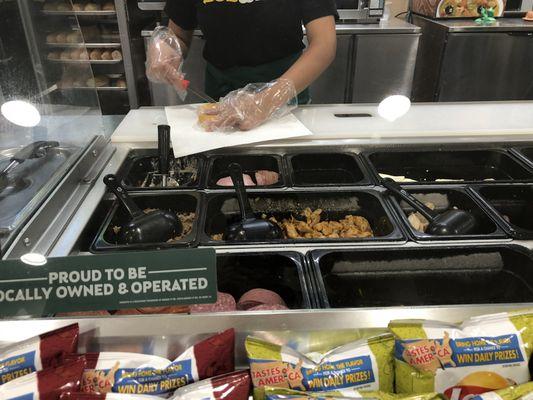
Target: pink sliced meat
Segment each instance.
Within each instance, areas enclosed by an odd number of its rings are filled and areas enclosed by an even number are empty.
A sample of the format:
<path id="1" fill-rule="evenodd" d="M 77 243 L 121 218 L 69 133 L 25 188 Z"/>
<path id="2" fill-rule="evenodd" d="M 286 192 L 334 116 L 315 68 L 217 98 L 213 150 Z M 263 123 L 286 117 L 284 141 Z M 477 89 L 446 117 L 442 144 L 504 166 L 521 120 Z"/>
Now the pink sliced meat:
<path id="1" fill-rule="evenodd" d="M 96 311 L 89 311 L 71 312 L 59 313 L 54 316 L 59 317 L 88 317 L 95 316 L 93 317 L 100 316 L 109 316 L 111 315 L 108 311 L 104 310 L 100 310 Z"/>
<path id="2" fill-rule="evenodd" d="M 263 304 L 251 308 L 246 311 L 274 311 L 289 310 L 288 307 L 282 305 L 276 304 Z"/>
<path id="3" fill-rule="evenodd" d="M 226 293 L 218 292 L 217 302 L 213 304 L 202 304 L 194 305 L 190 306 L 190 313 L 206 313 L 225 312 L 229 312 L 237 310 L 236 301 L 232 295 Z"/>
<path id="4" fill-rule="evenodd" d="M 265 186 L 272 185 L 278 183 L 279 179 L 279 174 L 273 171 L 265 170 L 260 170 L 256 172 L 255 171 L 255 176 L 257 184 L 257 185 L 261 186 Z"/>
<path id="5" fill-rule="evenodd" d="M 283 299 L 276 293 L 272 291 L 260 288 L 256 288 L 249 291 L 243 294 L 239 300 L 237 306 L 238 310 L 247 310 L 260 305 L 281 305 L 279 306 L 287 307 Z"/>
<path id="6" fill-rule="evenodd" d="M 124 315 L 140 315 L 142 314 L 139 310 L 135 309 L 119 309 L 121 310 L 117 310 L 113 315 L 119 316 Z"/>
<path id="7" fill-rule="evenodd" d="M 230 187 L 234 186 L 231 177 L 222 177 L 224 178 L 220 178 L 217 182 L 216 185 L 221 186 L 225 186 Z M 245 186 L 255 186 L 255 184 L 249 174 L 243 174 L 243 179 Z"/>

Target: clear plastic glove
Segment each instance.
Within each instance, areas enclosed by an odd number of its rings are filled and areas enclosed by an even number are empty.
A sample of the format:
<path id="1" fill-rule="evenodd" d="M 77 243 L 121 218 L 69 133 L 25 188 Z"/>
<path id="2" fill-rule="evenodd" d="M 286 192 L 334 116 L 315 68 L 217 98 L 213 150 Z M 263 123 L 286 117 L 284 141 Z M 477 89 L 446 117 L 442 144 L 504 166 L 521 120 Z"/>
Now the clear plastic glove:
<path id="1" fill-rule="evenodd" d="M 286 79 L 279 79 L 268 83 L 256 83 L 250 84 L 243 88 L 231 92 L 221 99 L 219 103 L 206 105 L 199 108 L 199 124 L 207 131 L 219 131 L 250 130 L 271 119 L 283 117 L 298 106 L 296 89 L 293 83 Z"/>
<path id="2" fill-rule="evenodd" d="M 146 73 L 149 80 L 156 83 L 165 83 L 173 86 L 183 100 L 187 94 L 186 87 L 183 82 L 185 76 L 182 72 L 183 60 L 183 54 L 180 43 L 177 37 L 168 27 L 162 26 L 157 26 L 150 39 L 147 55 L 146 68 Z"/>

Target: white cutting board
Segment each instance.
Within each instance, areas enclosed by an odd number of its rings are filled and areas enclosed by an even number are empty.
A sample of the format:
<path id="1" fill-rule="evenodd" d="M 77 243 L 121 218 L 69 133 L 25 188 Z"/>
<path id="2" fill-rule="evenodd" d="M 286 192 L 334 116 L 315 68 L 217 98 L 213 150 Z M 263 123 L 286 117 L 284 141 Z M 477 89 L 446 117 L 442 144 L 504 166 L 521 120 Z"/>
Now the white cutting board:
<path id="1" fill-rule="evenodd" d="M 241 145 L 313 135 L 310 130 L 291 113 L 279 119 L 273 119 L 258 127 L 249 131 L 225 132 L 206 132 L 198 123 L 197 109 L 199 105 L 185 105 L 165 108 L 167 121 L 171 128 L 171 137 L 173 150 L 176 157 L 180 157 L 216 149 Z"/>
<path id="2" fill-rule="evenodd" d="M 157 142 L 158 135 L 157 126 L 163 124 L 167 124 L 166 116 L 163 108 L 149 107 L 131 110 L 130 110 L 115 130 L 111 139 L 115 143 L 126 143 L 149 142 Z"/>

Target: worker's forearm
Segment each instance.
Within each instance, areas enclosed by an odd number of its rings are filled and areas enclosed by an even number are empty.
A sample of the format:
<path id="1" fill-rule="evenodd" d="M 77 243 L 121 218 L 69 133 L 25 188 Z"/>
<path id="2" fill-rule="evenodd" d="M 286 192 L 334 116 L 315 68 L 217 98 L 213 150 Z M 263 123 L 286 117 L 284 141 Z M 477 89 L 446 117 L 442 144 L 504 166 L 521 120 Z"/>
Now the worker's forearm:
<path id="1" fill-rule="evenodd" d="M 310 46 L 302 55 L 281 78 L 291 80 L 295 86 L 298 93 L 304 90 L 324 72 L 335 58 L 335 54 L 336 44 L 332 45 L 328 43 L 320 44 Z"/>

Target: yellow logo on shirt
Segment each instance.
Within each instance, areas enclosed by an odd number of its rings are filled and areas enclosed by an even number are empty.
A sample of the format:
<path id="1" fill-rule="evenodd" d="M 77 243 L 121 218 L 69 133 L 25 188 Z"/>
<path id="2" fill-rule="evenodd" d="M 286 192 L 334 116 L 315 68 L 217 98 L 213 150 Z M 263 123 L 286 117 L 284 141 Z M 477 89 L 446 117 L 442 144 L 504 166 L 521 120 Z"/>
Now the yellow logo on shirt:
<path id="1" fill-rule="evenodd" d="M 234 3 L 242 3 L 242 4 L 255 2 L 257 0 L 203 0 L 204 5 L 205 4 L 217 2 L 219 3 L 223 2 Z"/>

